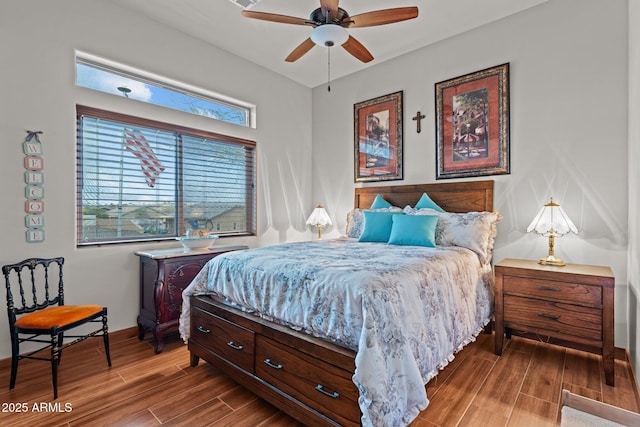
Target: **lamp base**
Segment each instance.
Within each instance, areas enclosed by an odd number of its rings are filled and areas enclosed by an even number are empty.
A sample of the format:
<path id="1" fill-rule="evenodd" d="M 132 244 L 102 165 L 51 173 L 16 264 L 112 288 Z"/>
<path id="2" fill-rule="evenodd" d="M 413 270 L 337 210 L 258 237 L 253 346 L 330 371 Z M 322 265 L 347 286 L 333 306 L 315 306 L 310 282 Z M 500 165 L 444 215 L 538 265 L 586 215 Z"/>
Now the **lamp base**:
<path id="1" fill-rule="evenodd" d="M 559 259 L 552 255 L 549 256 L 544 258 L 540 258 L 538 262 L 539 264 L 546 265 L 561 266 L 565 266 L 566 264 L 563 260 Z"/>

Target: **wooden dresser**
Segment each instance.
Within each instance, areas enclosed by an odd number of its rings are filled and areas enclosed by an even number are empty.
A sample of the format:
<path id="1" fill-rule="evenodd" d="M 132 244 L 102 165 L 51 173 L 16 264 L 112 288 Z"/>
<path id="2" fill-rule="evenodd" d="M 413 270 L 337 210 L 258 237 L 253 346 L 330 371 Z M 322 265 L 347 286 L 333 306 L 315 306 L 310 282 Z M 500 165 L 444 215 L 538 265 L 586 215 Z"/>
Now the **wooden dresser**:
<path id="1" fill-rule="evenodd" d="M 610 267 L 572 264 L 563 267 L 543 265 L 531 260 L 506 259 L 495 265 L 495 316 L 496 320 L 495 353 L 501 356 L 505 331 L 509 339 L 512 333 L 570 347 L 600 353 L 603 358 L 605 380 L 608 385 L 614 386 L 614 293 L 615 279 Z"/>
<path id="2" fill-rule="evenodd" d="M 207 262 L 221 253 L 237 250 L 246 249 L 246 246 L 215 246 L 207 250 L 194 250 L 186 251 L 182 248 L 134 252 L 140 259 L 140 312 L 137 318 L 138 330 L 138 338 L 142 340 L 146 332 L 150 330 L 155 338 L 155 349 L 156 353 L 162 352 L 165 334 L 177 330 L 182 304 L 182 292 Z"/>

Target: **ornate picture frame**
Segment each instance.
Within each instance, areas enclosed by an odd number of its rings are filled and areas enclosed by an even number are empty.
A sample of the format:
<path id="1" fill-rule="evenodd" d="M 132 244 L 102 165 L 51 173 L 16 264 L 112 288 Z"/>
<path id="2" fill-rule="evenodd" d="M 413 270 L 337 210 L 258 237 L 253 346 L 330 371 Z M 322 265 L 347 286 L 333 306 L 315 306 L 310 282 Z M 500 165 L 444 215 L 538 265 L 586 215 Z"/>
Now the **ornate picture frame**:
<path id="1" fill-rule="evenodd" d="M 403 180 L 403 92 L 399 91 L 390 94 L 354 104 L 354 182 L 360 182 L 394 180 Z"/>
<path id="2" fill-rule="evenodd" d="M 441 82 L 435 84 L 436 116 L 436 179 L 486 176 L 510 173 L 509 108 L 509 63 L 499 65 Z"/>

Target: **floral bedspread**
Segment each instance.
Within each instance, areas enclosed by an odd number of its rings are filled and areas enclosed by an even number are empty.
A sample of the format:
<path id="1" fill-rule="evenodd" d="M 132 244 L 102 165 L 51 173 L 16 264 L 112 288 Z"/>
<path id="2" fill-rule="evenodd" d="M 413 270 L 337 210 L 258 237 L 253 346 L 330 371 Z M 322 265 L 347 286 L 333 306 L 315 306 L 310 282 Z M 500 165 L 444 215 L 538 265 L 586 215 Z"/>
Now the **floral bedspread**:
<path id="1" fill-rule="evenodd" d="M 180 334 L 186 342 L 189 335 L 189 296 L 214 293 L 246 311 L 322 338 L 356 351 L 354 382 L 360 391 L 359 402 L 363 426 L 401 426 L 409 424 L 429 404 L 424 385 L 454 358 L 454 354 L 474 339 L 491 318 L 493 295 L 490 265 L 482 265 L 474 252 L 460 247 L 438 247 L 394 246 L 381 243 L 362 243 L 345 238 L 326 241 L 301 242 L 226 253 L 211 260 L 183 292 L 183 308 L 180 321 Z"/>

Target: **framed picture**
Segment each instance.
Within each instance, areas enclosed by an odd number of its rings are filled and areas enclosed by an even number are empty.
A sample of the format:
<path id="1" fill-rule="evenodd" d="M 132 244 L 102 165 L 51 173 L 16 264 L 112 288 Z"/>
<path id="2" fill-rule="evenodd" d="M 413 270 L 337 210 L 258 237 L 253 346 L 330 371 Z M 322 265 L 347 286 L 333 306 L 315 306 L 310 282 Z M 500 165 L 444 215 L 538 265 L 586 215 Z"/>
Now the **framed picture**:
<path id="1" fill-rule="evenodd" d="M 435 84 L 436 114 L 436 179 L 485 176 L 510 173 L 509 110 L 509 63 L 500 65 Z"/>
<path id="2" fill-rule="evenodd" d="M 354 109 L 354 160 L 355 182 L 394 180 L 403 179 L 402 159 L 403 125 L 403 92 L 400 91 L 355 104 Z"/>

